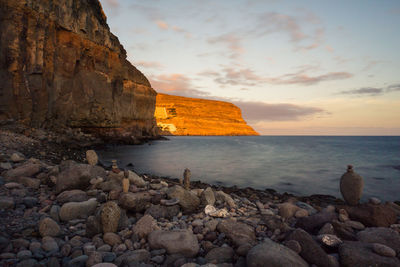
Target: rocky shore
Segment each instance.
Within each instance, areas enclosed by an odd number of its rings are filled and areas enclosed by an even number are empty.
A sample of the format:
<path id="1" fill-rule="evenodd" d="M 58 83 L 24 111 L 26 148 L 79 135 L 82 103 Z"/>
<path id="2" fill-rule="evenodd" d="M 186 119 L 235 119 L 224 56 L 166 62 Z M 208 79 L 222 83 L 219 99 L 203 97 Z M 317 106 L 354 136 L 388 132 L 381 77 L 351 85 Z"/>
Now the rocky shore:
<path id="1" fill-rule="evenodd" d="M 273 190 L 261 190 L 219 187 L 197 182 L 182 181 L 148 175 L 139 175 L 132 171 L 123 171 L 114 166 L 99 166 L 96 153 L 86 148 L 102 142 L 75 129 L 63 134 L 54 134 L 42 130 L 1 127 L 0 137 L 0 265 L 8 266 L 196 266 L 400 266 L 400 203 L 386 202 L 373 198 L 368 202 L 351 206 L 334 197 L 318 195 L 303 197 L 277 193 Z"/>

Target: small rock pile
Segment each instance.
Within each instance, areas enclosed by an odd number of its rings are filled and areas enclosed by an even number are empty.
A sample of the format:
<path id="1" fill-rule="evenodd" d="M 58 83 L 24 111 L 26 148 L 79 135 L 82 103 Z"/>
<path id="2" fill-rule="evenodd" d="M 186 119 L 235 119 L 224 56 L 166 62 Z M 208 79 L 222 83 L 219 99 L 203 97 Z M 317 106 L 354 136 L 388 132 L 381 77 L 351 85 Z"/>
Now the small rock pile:
<path id="1" fill-rule="evenodd" d="M 89 165 L 68 160 L 57 165 L 31 158 L 27 160 L 21 153 L 0 151 L 0 265 L 8 266 L 177 266 L 267 266 L 339 266 L 400 266 L 400 206 L 392 202 L 382 203 L 377 199 L 371 199 L 370 202 L 351 206 L 339 201 L 334 205 L 321 202 L 318 206 L 311 201 L 305 202 L 296 197 L 263 191 L 243 189 L 233 193 L 229 190 L 221 190 L 212 186 L 198 187 L 186 179 L 183 187 L 179 182 L 162 178 L 107 170 L 97 165 L 97 156 L 94 151 L 86 153 Z M 129 180 L 129 192 L 123 192 L 122 181 L 126 175 Z"/>

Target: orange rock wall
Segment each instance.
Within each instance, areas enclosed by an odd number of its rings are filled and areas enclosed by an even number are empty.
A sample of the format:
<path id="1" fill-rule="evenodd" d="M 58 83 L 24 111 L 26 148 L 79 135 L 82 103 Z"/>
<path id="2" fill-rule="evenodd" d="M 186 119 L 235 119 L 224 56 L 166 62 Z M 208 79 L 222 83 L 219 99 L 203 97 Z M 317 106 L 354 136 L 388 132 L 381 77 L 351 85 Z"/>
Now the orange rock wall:
<path id="1" fill-rule="evenodd" d="M 64 126 L 75 127 L 110 138 L 115 137 L 131 138 L 154 135 L 156 131 L 154 115 L 156 93 L 152 88 L 146 77 L 126 60 L 126 52 L 116 37 L 111 33 L 101 6 L 98 0 L 81 0 L 77 1 L 65 0 L 0 0 L 0 119 L 14 119 L 36 127 L 49 126 Z"/>
<path id="2" fill-rule="evenodd" d="M 176 96 L 162 94 L 158 94 L 156 98 L 156 106 L 155 117 L 161 134 L 166 135 L 243 135 L 259 135 L 253 128 L 246 124 L 241 115 L 241 109 L 231 103 L 226 102 Z"/>

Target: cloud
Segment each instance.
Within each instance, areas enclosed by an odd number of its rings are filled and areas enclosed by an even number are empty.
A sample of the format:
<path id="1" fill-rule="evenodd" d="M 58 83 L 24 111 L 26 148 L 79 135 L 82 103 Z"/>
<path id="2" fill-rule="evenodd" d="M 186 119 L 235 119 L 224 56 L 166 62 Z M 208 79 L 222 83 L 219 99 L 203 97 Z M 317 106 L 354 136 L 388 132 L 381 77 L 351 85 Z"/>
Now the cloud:
<path id="1" fill-rule="evenodd" d="M 306 72 L 318 69 L 314 66 L 301 66 L 300 70 L 294 73 L 290 73 L 275 77 L 264 77 L 257 74 L 252 70 L 248 68 L 236 69 L 229 67 L 224 67 L 220 72 L 210 71 L 205 71 L 199 74 L 199 75 L 211 78 L 217 83 L 223 86 L 229 85 L 236 86 L 234 85 L 247 86 L 254 86 L 265 83 L 272 84 L 279 84 L 277 85 L 285 84 L 314 85 L 326 81 L 345 79 L 351 78 L 353 75 L 347 72 L 331 72 L 314 76 L 307 75 Z"/>
<path id="2" fill-rule="evenodd" d="M 138 62 L 134 62 L 135 67 L 136 66 L 140 66 L 144 68 L 159 69 L 165 68 L 163 67 L 165 66 L 161 64 L 161 63 L 153 61 L 136 61 Z"/>
<path id="3" fill-rule="evenodd" d="M 163 30 L 168 30 L 169 26 L 165 21 L 160 20 L 156 20 L 155 22 L 158 27 Z"/>
<path id="4" fill-rule="evenodd" d="M 400 83 L 396 83 L 398 84 L 394 84 L 384 87 L 376 88 L 378 87 L 365 87 L 357 89 L 342 91 L 337 94 L 361 96 L 373 96 L 382 95 L 393 92 L 400 91 Z"/>
<path id="5" fill-rule="evenodd" d="M 149 79 L 152 86 L 156 91 L 169 94 L 190 97 L 203 97 L 209 95 L 206 92 L 196 89 L 192 83 L 191 79 L 186 76 L 182 74 L 164 74 L 162 75 L 150 76 Z"/>
<path id="6" fill-rule="evenodd" d="M 319 17 L 310 11 L 304 10 L 299 10 L 300 13 L 297 17 L 275 12 L 267 12 L 260 15 L 257 20 L 256 27 L 251 31 L 257 35 L 267 35 L 273 33 L 286 33 L 289 37 L 290 41 L 295 45 L 296 50 L 311 50 L 320 47 L 324 42 L 325 30 Z M 307 33 L 305 28 L 311 28 Z M 310 44 L 305 44 L 305 42 L 310 42 Z"/>
<path id="7" fill-rule="evenodd" d="M 312 85 L 317 84 L 324 81 L 328 81 L 346 79 L 353 77 L 354 76 L 350 73 L 346 72 L 331 72 L 324 74 L 314 76 L 310 76 L 302 72 L 298 72 L 296 73 L 286 74 L 282 76 L 275 78 L 268 78 L 268 82 L 275 84 L 293 84 Z"/>
<path id="8" fill-rule="evenodd" d="M 320 108 L 314 107 L 304 106 L 286 103 L 271 104 L 262 102 L 237 101 L 233 103 L 242 109 L 242 114 L 246 121 L 253 123 L 256 123 L 262 121 L 296 121 L 306 117 L 324 113 L 325 115 L 327 112 Z"/>
<path id="9" fill-rule="evenodd" d="M 208 39 L 208 43 L 213 44 L 221 43 L 226 44 L 231 53 L 230 58 L 236 58 L 238 57 L 245 52 L 245 50 L 241 44 L 242 40 L 242 39 L 237 36 L 236 35 L 231 33 L 226 33 L 228 34 L 224 34 L 214 37 Z"/>

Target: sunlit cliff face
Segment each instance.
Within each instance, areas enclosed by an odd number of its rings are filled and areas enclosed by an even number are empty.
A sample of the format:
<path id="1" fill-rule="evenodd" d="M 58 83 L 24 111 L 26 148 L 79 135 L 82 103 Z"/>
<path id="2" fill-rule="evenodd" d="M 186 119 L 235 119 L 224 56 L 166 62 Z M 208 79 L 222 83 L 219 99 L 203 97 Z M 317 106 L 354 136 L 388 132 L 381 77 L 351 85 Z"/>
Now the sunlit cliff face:
<path id="1" fill-rule="evenodd" d="M 160 133 L 166 135 L 258 135 L 242 118 L 240 109 L 234 105 L 226 102 L 174 96 L 163 94 L 158 94 L 156 100 L 155 116 Z"/>

